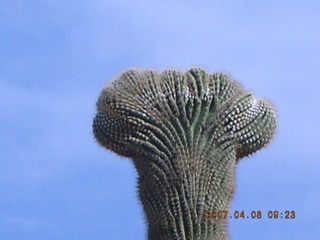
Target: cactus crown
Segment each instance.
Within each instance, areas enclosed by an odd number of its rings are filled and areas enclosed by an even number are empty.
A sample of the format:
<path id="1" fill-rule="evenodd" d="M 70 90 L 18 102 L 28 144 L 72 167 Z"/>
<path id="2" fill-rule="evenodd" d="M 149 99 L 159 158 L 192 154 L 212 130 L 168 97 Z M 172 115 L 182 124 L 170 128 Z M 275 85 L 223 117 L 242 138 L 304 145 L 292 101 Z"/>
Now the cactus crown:
<path id="1" fill-rule="evenodd" d="M 99 143 L 105 147 L 123 156 L 132 158 L 139 175 L 139 194 L 146 213 L 149 230 L 149 239 L 226 239 L 225 221 L 215 222 L 210 225 L 202 217 L 204 210 L 227 210 L 234 189 L 234 173 L 235 165 L 238 160 L 259 150 L 271 140 L 276 128 L 276 117 L 272 106 L 267 100 L 257 100 L 253 94 L 245 90 L 227 74 L 221 72 L 217 73 L 208 73 L 201 69 L 195 68 L 185 72 L 170 70 L 159 73 L 149 70 L 127 70 L 104 88 L 97 103 L 97 114 L 93 123 L 94 134 Z"/>
<path id="2" fill-rule="evenodd" d="M 180 146 L 175 147 L 177 151 L 189 148 L 208 151 L 212 148 L 233 149 L 238 160 L 260 149 L 269 142 L 275 132 L 275 113 L 269 102 L 265 100 L 257 100 L 252 93 L 243 90 L 241 86 L 228 75 L 224 73 L 217 73 L 209 74 L 200 69 L 192 69 L 184 73 L 179 71 L 169 70 L 159 73 L 149 70 L 129 70 L 125 72 L 103 90 L 97 104 L 97 116 L 94 122 L 94 132 L 97 139 L 103 146 L 121 155 L 131 157 L 151 151 L 162 153 L 170 152 L 173 146 Z"/>

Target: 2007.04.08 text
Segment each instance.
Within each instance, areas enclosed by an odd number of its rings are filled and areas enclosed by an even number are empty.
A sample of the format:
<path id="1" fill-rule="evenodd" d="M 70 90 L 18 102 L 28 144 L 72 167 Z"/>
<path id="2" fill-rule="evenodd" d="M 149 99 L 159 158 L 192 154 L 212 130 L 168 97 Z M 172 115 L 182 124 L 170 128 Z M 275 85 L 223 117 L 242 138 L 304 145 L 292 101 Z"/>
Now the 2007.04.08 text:
<path id="1" fill-rule="evenodd" d="M 261 219 L 264 217 L 266 217 L 270 219 L 295 219 L 296 215 L 295 211 L 288 211 L 290 210 L 282 211 L 276 211 L 278 210 L 273 211 L 271 210 L 266 213 L 262 213 L 262 211 L 256 211 L 254 210 L 250 212 L 241 211 L 236 210 L 231 215 L 229 211 L 206 211 L 206 215 L 204 217 L 208 219 L 224 219 L 228 218 L 239 219 Z"/>

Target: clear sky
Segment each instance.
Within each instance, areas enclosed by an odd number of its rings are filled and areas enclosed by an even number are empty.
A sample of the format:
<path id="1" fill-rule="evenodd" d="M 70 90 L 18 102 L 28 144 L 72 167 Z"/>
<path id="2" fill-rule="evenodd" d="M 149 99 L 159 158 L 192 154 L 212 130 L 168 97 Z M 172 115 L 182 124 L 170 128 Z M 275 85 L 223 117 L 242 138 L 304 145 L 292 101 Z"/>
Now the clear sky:
<path id="1" fill-rule="evenodd" d="M 95 110 L 95 103 L 104 84 L 129 67 L 150 68 L 160 71 L 171 67 L 184 69 L 199 66 L 211 71 L 227 71 L 247 89 L 252 91 L 259 97 L 266 97 L 275 104 L 278 114 L 278 129 L 276 137 L 266 149 L 240 162 L 237 169 L 236 190 L 231 210 L 262 211 L 263 220 L 235 219 L 229 220 L 229 231 L 233 240 L 249 239 L 272 240 L 316 239 L 320 234 L 319 222 L 320 210 L 319 150 L 320 116 L 319 112 L 320 26 L 320 2 L 316 0 L 253 1 L 247 0 L 240 1 L 222 0 L 218 1 L 164 0 L 113 0 L 81 1 L 41 0 L 19 1 L 2 0 L 0 12 L 0 229 L 0 240 L 92 240 L 134 240 L 145 239 L 146 232 L 142 210 L 136 192 L 136 173 L 130 161 L 105 150 L 94 141 L 91 126 Z M 296 212 L 296 219 L 267 219 L 268 210 L 284 212 L 289 209 Z"/>

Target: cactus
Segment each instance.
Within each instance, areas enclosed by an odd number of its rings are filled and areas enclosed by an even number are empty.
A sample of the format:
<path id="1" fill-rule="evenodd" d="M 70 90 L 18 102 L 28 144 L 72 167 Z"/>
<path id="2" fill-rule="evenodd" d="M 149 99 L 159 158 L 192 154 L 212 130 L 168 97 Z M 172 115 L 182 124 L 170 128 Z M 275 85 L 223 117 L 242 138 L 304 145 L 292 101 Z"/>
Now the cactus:
<path id="1" fill-rule="evenodd" d="M 228 239 L 227 224 L 226 219 L 209 219 L 204 218 L 206 211 L 228 211 L 234 188 L 236 163 L 241 159 L 259 150 L 269 142 L 275 133 L 276 125 L 276 116 L 272 105 L 266 100 L 257 100 L 253 94 L 245 90 L 228 75 L 222 72 L 210 73 L 198 68 L 187 71 L 167 70 L 161 73 L 149 70 L 132 69 L 123 73 L 103 88 L 97 103 L 97 113 L 93 122 L 93 129 L 96 140 L 104 147 L 118 154 L 132 159 L 138 174 L 138 186 L 139 196 L 143 206 L 148 227 L 148 240 L 185 240 Z"/>

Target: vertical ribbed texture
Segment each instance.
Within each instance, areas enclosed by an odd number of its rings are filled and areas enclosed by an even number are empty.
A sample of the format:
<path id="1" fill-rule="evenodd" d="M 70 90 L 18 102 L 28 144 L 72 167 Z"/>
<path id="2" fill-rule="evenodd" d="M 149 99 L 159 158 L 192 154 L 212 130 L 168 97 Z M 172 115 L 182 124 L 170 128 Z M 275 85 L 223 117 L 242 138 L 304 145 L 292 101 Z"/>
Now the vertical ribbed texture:
<path id="1" fill-rule="evenodd" d="M 140 198 L 144 208 L 148 226 L 148 232 L 149 240 L 184 240 L 228 239 L 225 220 L 209 220 L 204 217 L 207 211 L 224 211 L 228 210 L 234 186 L 234 174 L 236 163 L 239 159 L 259 150 L 270 141 L 275 131 L 275 114 L 271 104 L 264 100 L 258 100 L 249 92 L 243 90 L 239 84 L 223 73 L 217 73 L 209 74 L 200 69 L 192 69 L 186 72 L 169 70 L 159 73 L 148 70 L 128 70 L 118 77 L 104 88 L 97 103 L 97 114 L 94 120 L 93 127 L 96 139 L 105 147 L 121 155 L 132 158 L 139 175 L 138 187 Z"/>

